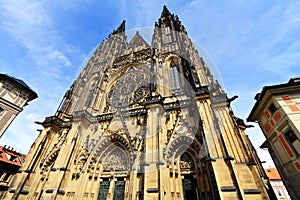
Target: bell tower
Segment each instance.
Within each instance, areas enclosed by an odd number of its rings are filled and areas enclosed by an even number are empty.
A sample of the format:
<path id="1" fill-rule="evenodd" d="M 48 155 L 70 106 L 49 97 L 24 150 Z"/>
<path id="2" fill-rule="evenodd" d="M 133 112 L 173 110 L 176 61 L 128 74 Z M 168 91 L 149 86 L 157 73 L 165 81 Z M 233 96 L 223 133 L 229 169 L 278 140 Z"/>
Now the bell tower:
<path id="1" fill-rule="evenodd" d="M 24 164 L 10 189 L 6 199 L 106 199 L 113 200 L 126 199 L 130 200 L 151 199 L 272 199 L 272 191 L 269 191 L 270 185 L 254 149 L 244 131 L 247 127 L 244 122 L 233 114 L 230 104 L 234 98 L 229 98 L 211 74 L 209 68 L 199 54 L 178 17 L 172 13 L 164 5 L 161 17 L 155 23 L 151 41 L 148 43 L 138 31 L 129 42 L 125 30 L 125 21 L 101 43 L 90 58 L 83 70 L 67 92 L 54 116 L 47 117 L 42 123 L 44 128 L 32 146 Z"/>

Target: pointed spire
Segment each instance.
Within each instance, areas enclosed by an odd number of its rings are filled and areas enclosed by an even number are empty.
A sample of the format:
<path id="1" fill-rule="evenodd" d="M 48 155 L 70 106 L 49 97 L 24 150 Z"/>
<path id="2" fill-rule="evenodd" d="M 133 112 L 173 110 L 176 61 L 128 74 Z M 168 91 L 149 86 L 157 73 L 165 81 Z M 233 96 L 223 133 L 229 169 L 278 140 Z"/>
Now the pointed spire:
<path id="1" fill-rule="evenodd" d="M 166 6 L 165 4 L 163 7 L 162 15 L 161 13 L 161 18 L 164 17 L 166 18 L 171 15 L 171 14 L 167 7 Z"/>
<path id="2" fill-rule="evenodd" d="M 124 33 L 125 31 L 125 22 L 127 21 L 123 20 L 121 24 L 117 29 L 118 30 L 113 30 L 112 35 L 119 34 L 120 33 Z"/>
<path id="3" fill-rule="evenodd" d="M 178 15 L 174 16 L 174 14 L 171 14 L 171 13 L 166 6 L 165 4 L 163 7 L 163 10 L 161 16 L 158 21 L 158 23 L 155 22 L 155 27 L 159 27 L 163 28 L 165 27 L 169 27 L 174 30 L 177 31 L 181 32 L 186 33 L 185 27 L 181 24 L 181 20 L 180 22 Z"/>

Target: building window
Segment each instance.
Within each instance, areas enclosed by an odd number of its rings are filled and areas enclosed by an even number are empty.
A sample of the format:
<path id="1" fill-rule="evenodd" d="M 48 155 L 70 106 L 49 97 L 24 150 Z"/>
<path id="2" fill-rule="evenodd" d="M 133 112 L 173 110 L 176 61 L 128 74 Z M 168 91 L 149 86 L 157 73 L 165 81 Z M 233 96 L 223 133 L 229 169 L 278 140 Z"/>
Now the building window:
<path id="1" fill-rule="evenodd" d="M 170 27 L 166 27 L 165 29 L 165 33 L 168 34 L 170 34 Z"/>
<path id="2" fill-rule="evenodd" d="M 291 130 L 289 130 L 289 131 L 285 133 L 286 137 L 289 141 L 290 142 L 292 143 L 298 139 L 295 133 Z"/>
<path id="3" fill-rule="evenodd" d="M 273 103 L 272 102 L 268 108 L 268 110 L 272 116 L 276 111 L 277 109 Z"/>
<path id="4" fill-rule="evenodd" d="M 96 90 L 96 86 L 94 82 L 93 85 L 92 85 L 88 95 L 85 103 L 87 103 L 84 105 L 89 106 L 91 106 L 92 100 L 93 102 L 93 97 L 94 97 Z"/>
<path id="5" fill-rule="evenodd" d="M 164 28 L 165 36 L 165 43 L 169 43 L 172 42 L 172 38 L 171 34 L 170 27 L 166 27 Z"/>
<path id="6" fill-rule="evenodd" d="M 175 91 L 180 89 L 180 85 L 179 74 L 178 69 L 175 63 L 172 61 L 170 65 L 171 65 L 170 67 L 170 71 L 171 85 L 172 91 Z"/>
<path id="7" fill-rule="evenodd" d="M 281 196 L 282 196 L 282 195 L 281 191 L 278 191 L 278 195 Z"/>
<path id="8" fill-rule="evenodd" d="M 3 179 L 3 181 L 7 182 L 11 174 L 10 173 L 6 173 L 6 174 Z"/>
<path id="9" fill-rule="evenodd" d="M 166 35 L 166 43 L 168 43 L 172 42 L 172 40 L 171 35 Z"/>
<path id="10" fill-rule="evenodd" d="M 1 106 L 0 109 L 0 116 L 4 111 L 4 110 Z"/>
<path id="11" fill-rule="evenodd" d="M 284 135 L 285 135 L 286 140 L 293 151 L 296 155 L 300 155 L 300 142 L 297 136 L 293 130 L 289 129 Z"/>
<path id="12" fill-rule="evenodd" d="M 0 172 L 0 181 L 7 182 L 11 174 L 6 172 L 2 172 L 4 171 Z"/>

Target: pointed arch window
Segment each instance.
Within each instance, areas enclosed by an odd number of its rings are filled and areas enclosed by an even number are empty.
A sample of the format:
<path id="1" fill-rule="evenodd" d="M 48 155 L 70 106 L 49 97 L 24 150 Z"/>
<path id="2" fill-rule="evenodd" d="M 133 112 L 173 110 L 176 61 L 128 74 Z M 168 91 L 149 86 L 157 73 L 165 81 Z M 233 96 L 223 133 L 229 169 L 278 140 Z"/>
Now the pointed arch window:
<path id="1" fill-rule="evenodd" d="M 94 96 L 96 91 L 96 85 L 94 82 L 90 90 L 86 100 L 86 104 L 84 105 L 88 106 L 91 106 L 93 99 Z"/>
<path id="2" fill-rule="evenodd" d="M 165 43 L 169 43 L 172 42 L 172 38 L 171 34 L 170 27 L 166 27 L 164 28 L 165 38 Z"/>
<path id="3" fill-rule="evenodd" d="M 180 89 L 180 85 L 179 74 L 177 66 L 173 60 L 170 64 L 170 73 L 171 85 L 172 91 L 175 91 Z"/>
<path id="4" fill-rule="evenodd" d="M 4 110 L 0 105 L 0 116 Z"/>

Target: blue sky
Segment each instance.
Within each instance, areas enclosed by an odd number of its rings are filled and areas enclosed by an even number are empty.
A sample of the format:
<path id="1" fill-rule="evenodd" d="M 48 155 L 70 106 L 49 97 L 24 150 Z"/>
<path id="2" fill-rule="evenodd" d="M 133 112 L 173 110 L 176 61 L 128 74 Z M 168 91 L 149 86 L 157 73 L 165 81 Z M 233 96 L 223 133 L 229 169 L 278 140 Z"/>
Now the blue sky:
<path id="1" fill-rule="evenodd" d="M 263 86 L 288 82 L 290 77 L 300 76 L 300 1 L 280 1 L 260 0 L 244 1 L 230 0 L 218 1 L 214 0 L 208 1 L 199 0 L 189 1 L 180 0 L 176 1 L 141 0 L 131 1 L 120 0 L 114 1 L 71 0 L 32 1 L 24 0 L 12 1 L 0 0 L 0 72 L 14 76 L 23 80 L 34 90 L 38 93 L 39 98 L 31 102 L 16 119 L 0 140 L 0 145 L 7 144 L 24 153 L 28 151 L 38 133 L 36 129 L 42 128 L 32 122 L 41 121 L 46 117 L 54 114 L 64 94 L 78 74 L 89 54 L 112 30 L 117 28 L 124 18 L 126 22 L 126 29 L 146 27 L 153 27 L 154 23 L 160 16 L 164 3 L 171 12 L 177 14 L 187 30 L 190 37 L 201 45 L 211 57 L 222 78 L 225 90 L 229 97 L 236 95 L 240 97 L 231 104 L 237 117 L 246 119 L 250 112 L 255 102 L 253 98 L 257 92 L 260 92 Z M 256 149 L 263 142 L 264 138 L 259 128 L 246 130 Z M 263 160 L 268 160 L 266 166 L 272 165 L 269 161 L 265 150 L 258 150 Z"/>

